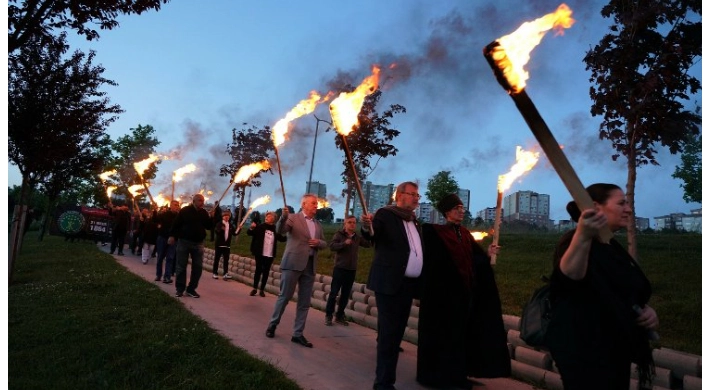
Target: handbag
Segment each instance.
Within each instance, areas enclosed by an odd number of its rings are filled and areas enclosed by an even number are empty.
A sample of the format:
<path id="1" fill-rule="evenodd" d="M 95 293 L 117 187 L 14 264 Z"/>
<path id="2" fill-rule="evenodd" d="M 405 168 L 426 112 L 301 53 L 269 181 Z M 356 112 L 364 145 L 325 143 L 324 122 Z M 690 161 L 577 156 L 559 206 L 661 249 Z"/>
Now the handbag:
<path id="1" fill-rule="evenodd" d="M 520 338 L 528 345 L 534 347 L 540 347 L 545 346 L 545 342 L 547 330 L 551 317 L 550 287 L 549 278 L 543 276 L 541 279 L 546 283 L 534 291 L 531 297 L 523 309 L 519 324 Z"/>

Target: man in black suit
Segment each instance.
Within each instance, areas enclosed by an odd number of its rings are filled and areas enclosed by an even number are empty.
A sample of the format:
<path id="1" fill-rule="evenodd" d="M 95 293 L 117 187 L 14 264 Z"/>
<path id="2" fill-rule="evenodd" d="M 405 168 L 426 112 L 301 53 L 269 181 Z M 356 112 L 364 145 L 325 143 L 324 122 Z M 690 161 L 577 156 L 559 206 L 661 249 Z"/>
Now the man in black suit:
<path id="1" fill-rule="evenodd" d="M 408 320 L 413 299 L 418 297 L 419 278 L 423 262 L 420 228 L 413 211 L 418 207 L 420 197 L 417 183 L 405 182 L 397 186 L 395 198 L 396 205 L 390 205 L 379 209 L 373 216 L 368 214 L 361 217 L 363 237 L 374 242 L 375 252 L 366 287 L 375 292 L 378 320 L 378 332 L 376 373 L 373 390 L 394 389 L 399 352 L 399 348 Z"/>

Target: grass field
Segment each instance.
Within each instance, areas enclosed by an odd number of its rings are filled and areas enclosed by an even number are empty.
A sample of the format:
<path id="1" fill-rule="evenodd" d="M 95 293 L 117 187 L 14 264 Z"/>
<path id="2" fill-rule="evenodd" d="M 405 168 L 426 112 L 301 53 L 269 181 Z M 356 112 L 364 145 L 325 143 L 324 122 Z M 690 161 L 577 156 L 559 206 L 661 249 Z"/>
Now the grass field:
<path id="1" fill-rule="evenodd" d="M 14 279 L 8 290 L 8 360 L 9 388 L 36 389 L 45 388 L 100 389 L 191 388 L 298 389 L 296 385 L 274 366 L 252 357 L 209 328 L 207 324 L 157 287 L 126 270 L 89 242 L 69 243 L 58 237 L 47 236 L 41 243 L 31 231 L 16 262 Z M 639 235 L 638 240 L 640 264 L 653 284 L 654 292 L 651 303 L 660 317 L 660 340 L 654 345 L 702 355 L 702 321 L 702 247 L 700 235 Z M 517 315 L 533 290 L 540 284 L 539 277 L 550 272 L 552 252 L 560 234 L 503 234 L 499 239 L 503 248 L 495 268 L 505 314 Z M 373 254 L 371 249 L 361 251 L 357 281 L 365 282 Z M 318 272 L 329 275 L 333 269 L 328 250 L 324 252 L 318 265 Z M 234 254 L 248 255 L 249 238 L 245 236 L 239 238 Z M 337 227 L 326 226 L 326 236 L 329 240 Z M 279 256 L 284 245 L 279 244 Z"/>

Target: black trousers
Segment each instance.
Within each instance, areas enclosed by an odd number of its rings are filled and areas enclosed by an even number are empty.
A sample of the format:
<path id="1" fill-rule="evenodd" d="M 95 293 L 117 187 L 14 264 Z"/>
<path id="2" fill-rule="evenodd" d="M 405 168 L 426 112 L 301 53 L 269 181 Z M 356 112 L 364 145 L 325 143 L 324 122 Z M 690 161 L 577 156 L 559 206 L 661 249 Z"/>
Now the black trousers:
<path id="1" fill-rule="evenodd" d="M 111 243 L 110 252 L 113 253 L 117 248 L 119 254 L 123 254 L 123 248 L 125 243 L 126 233 L 127 233 L 126 229 L 114 229 L 112 232 L 112 239 Z"/>
<path id="2" fill-rule="evenodd" d="M 376 292 L 375 296 L 378 313 L 378 328 L 376 373 L 374 387 L 386 387 L 393 386 L 396 380 L 396 371 L 399 354 L 399 348 L 408 320 L 417 283 L 417 279 L 404 277 L 401 288 L 394 294 L 390 295 Z"/>
<path id="3" fill-rule="evenodd" d="M 347 306 L 357 271 L 340 268 L 334 268 L 332 276 L 331 289 L 328 298 L 325 311 L 326 317 L 332 318 L 336 304 L 336 298 L 340 293 L 340 297 L 338 300 L 338 308 L 336 314 L 336 318 L 343 318 L 345 309 Z"/>
<path id="4" fill-rule="evenodd" d="M 213 274 L 217 276 L 220 262 L 221 257 L 223 260 L 223 273 L 225 276 L 228 272 L 229 267 L 230 247 L 216 247 L 215 250 L 215 256 L 213 266 Z"/>
<path id="5" fill-rule="evenodd" d="M 267 282 L 271 266 L 274 260 L 274 257 L 269 257 L 257 255 L 255 257 L 256 265 L 256 269 L 254 275 L 253 289 L 257 289 L 258 288 L 263 291 Z"/>

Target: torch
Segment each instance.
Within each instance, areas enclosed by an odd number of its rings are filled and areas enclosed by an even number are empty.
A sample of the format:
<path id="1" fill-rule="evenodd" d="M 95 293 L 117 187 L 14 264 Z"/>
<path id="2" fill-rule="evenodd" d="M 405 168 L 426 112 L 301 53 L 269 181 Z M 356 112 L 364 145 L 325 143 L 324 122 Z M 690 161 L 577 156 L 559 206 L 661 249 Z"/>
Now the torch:
<path id="1" fill-rule="evenodd" d="M 593 208 L 593 202 L 582 183 L 538 111 L 525 91 L 525 82 L 530 75 L 522 68 L 528 62 L 530 53 L 534 47 L 538 45 L 545 33 L 551 29 L 555 28 L 560 32 L 565 28 L 571 27 L 574 21 L 571 17 L 572 11 L 567 5 L 561 4 L 554 13 L 548 14 L 534 21 L 524 23 L 518 30 L 491 43 L 484 48 L 483 53 L 499 83 L 509 94 L 543 150 L 551 164 L 581 210 Z M 600 231 L 600 240 L 607 243 L 612 236 L 610 229 L 606 227 Z"/>
<path id="2" fill-rule="evenodd" d="M 243 166 L 239 169 L 217 202 L 221 202 L 221 201 L 234 183 L 239 183 L 246 182 L 259 172 L 264 171 L 270 169 L 270 164 L 267 159 L 263 161 Z"/>
<path id="3" fill-rule="evenodd" d="M 194 164 L 191 163 L 187 165 L 178 169 L 173 172 L 172 181 L 172 186 L 171 199 L 174 200 L 175 183 L 181 181 L 183 177 L 186 173 L 194 172 L 197 168 Z"/>
<path id="4" fill-rule="evenodd" d="M 498 245 L 499 237 L 499 229 L 501 221 L 502 201 L 503 193 L 508 190 L 514 181 L 533 168 L 539 159 L 539 152 L 524 151 L 519 145 L 516 149 L 516 162 L 507 174 L 501 175 L 498 177 L 496 210 L 495 215 L 493 237 L 492 245 Z M 496 254 L 491 255 L 491 264 L 496 264 Z"/>
<path id="5" fill-rule="evenodd" d="M 334 126 L 337 132 L 342 136 L 345 152 L 351 168 L 353 177 L 364 214 L 368 214 L 367 207 L 353 159 L 352 155 L 349 148 L 346 137 L 359 125 L 358 116 L 361 110 L 365 98 L 377 90 L 379 78 L 380 70 L 379 66 L 372 66 L 372 75 L 365 78 L 361 84 L 351 93 L 343 92 L 335 99 L 330 103 L 330 111 Z"/>
<path id="6" fill-rule="evenodd" d="M 256 199 L 249 207 L 243 218 L 238 226 L 238 230 L 242 227 L 248 217 L 254 208 L 269 203 L 271 199 L 269 195 L 266 195 Z"/>
<path id="7" fill-rule="evenodd" d="M 143 177 L 143 174 L 150 165 L 151 164 L 159 159 L 159 156 L 157 155 L 150 154 L 148 158 L 133 164 L 135 169 L 138 174 L 142 184 L 146 191 L 152 204 L 157 205 L 153 198 Z"/>
<path id="8" fill-rule="evenodd" d="M 135 198 L 139 195 L 139 193 L 143 187 L 142 185 L 138 184 L 134 184 L 127 188 L 127 190 L 132 196 L 132 209 L 135 210 L 136 208 Z"/>
<path id="9" fill-rule="evenodd" d="M 278 146 L 284 143 L 286 134 L 288 130 L 289 123 L 294 120 L 302 116 L 313 112 L 318 104 L 325 100 L 321 100 L 321 95 L 315 91 L 311 91 L 309 97 L 300 101 L 286 116 L 278 121 L 272 128 L 272 137 L 278 169 L 280 182 L 284 203 L 284 207 L 287 207 L 285 191 L 283 181 Z M 330 97 L 330 94 L 327 94 L 326 99 Z"/>
<path id="10" fill-rule="evenodd" d="M 117 173 L 118 172 L 114 169 L 115 170 L 111 170 L 101 173 L 99 176 L 101 181 L 105 188 L 107 196 L 109 203 L 111 202 L 111 196 L 113 192 L 117 187 L 115 186 L 106 186 L 106 182 L 110 176 L 111 176 Z"/>

